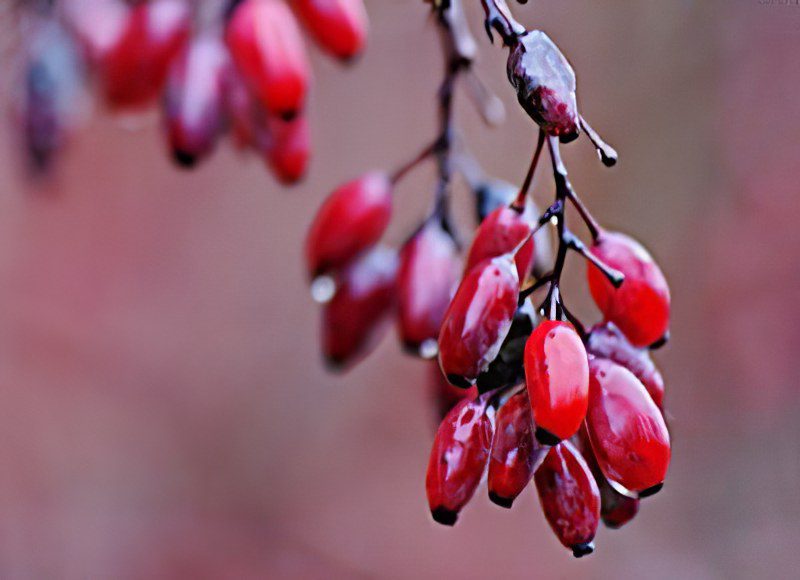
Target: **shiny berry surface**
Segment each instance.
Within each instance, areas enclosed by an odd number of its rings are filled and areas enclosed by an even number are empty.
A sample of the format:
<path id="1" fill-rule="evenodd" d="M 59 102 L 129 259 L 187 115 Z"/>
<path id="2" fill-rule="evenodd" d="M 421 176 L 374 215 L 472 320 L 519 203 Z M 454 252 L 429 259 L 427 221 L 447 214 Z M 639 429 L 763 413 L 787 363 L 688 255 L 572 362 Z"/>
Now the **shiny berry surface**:
<path id="1" fill-rule="evenodd" d="M 649 350 L 633 346 L 613 323 L 606 323 L 592 327 L 587 344 L 587 349 L 589 353 L 601 358 L 606 358 L 628 369 L 641 381 L 657 406 L 663 410 L 664 386 L 663 377 L 652 360 Z"/>
<path id="2" fill-rule="evenodd" d="M 310 30 L 318 44 L 336 57 L 347 60 L 356 56 L 363 50 L 366 40 L 368 28 L 368 20 L 363 0 L 294 0 L 292 4 L 306 27 Z"/>
<path id="3" fill-rule="evenodd" d="M 235 63 L 248 85 L 264 107 L 273 115 L 290 117 L 302 111 L 311 74 L 305 48 L 297 21 L 285 3 L 280 0 L 244 0 L 233 9 L 226 26 L 225 38 Z"/>
<path id="4" fill-rule="evenodd" d="M 472 497 L 483 476 L 489 455 L 493 427 L 491 419 L 487 416 L 485 404 L 480 400 L 463 399 L 443 419 L 436 434 L 430 456 L 426 479 L 426 490 L 430 510 L 435 521 L 445 525 L 454 525 L 460 511 Z"/>
<path id="5" fill-rule="evenodd" d="M 435 217 L 426 221 L 422 228 L 418 230 L 404 246 L 401 252 L 401 264 L 398 276 L 398 326 L 401 339 L 406 348 L 418 354 L 421 346 L 433 346 L 431 356 L 436 355 L 436 343 L 443 318 L 447 309 L 458 279 L 460 263 L 458 256 L 458 249 L 451 235 L 444 228 L 440 220 Z"/>
<path id="6" fill-rule="evenodd" d="M 260 147 L 267 163 L 275 176 L 282 184 L 295 184 L 304 177 L 306 173 L 311 153 L 311 140 L 308 122 L 304 114 L 287 120 L 277 117 L 269 117 L 265 122 L 260 139 Z"/>
<path id="7" fill-rule="evenodd" d="M 527 392 L 523 390 L 510 397 L 500 408 L 496 416 L 495 433 L 492 443 L 488 474 L 488 488 L 490 500 L 503 507 L 510 508 L 513 502 L 529 483 L 536 468 L 544 458 L 548 448 L 539 444 L 533 437 L 531 413 Z"/>
<path id="8" fill-rule="evenodd" d="M 593 542 L 600 520 L 600 493 L 594 478 L 585 460 L 569 441 L 563 441 L 548 452 L 542 464 L 536 471 L 534 478 L 540 501 L 545 517 L 562 545 L 572 550 L 577 558 L 593 552 Z"/>
<path id="9" fill-rule="evenodd" d="M 387 175 L 380 172 L 371 172 L 341 186 L 328 197 L 318 211 L 311 225 L 306 241 L 306 260 L 309 273 L 312 277 L 344 266 L 352 260 L 360 253 L 374 245 L 383 234 L 390 220 L 392 207 L 392 185 Z"/>
<path id="10" fill-rule="evenodd" d="M 442 370 L 452 384 L 463 387 L 470 386 L 496 356 L 510 328 L 517 307 L 519 284 L 516 268 L 509 254 L 482 262 L 469 271 L 461 283 L 445 315 L 439 337 L 439 359 Z"/>
<path id="11" fill-rule="evenodd" d="M 524 359 L 526 382 L 538 438 L 545 443 L 553 443 L 571 436 L 578 430 L 585 416 L 588 403 L 589 377 L 587 353 L 579 336 L 572 325 L 568 322 L 545 320 L 533 331 L 526 344 Z"/>
<path id="12" fill-rule="evenodd" d="M 386 320 L 395 302 L 395 284 L 398 259 L 395 251 L 382 246 L 378 246 L 357 260 L 338 277 L 336 291 L 331 300 L 323 308 L 323 349 L 327 361 L 332 368 L 341 368 L 356 362 L 373 344 L 377 332 Z"/>
<path id="13" fill-rule="evenodd" d="M 481 224 L 470 247 L 465 266 L 466 273 L 482 261 L 502 255 L 512 251 L 530 235 L 532 228 L 533 215 L 530 210 L 519 212 L 507 206 L 502 206 L 491 212 Z M 516 253 L 515 261 L 520 282 L 524 281 L 532 267 L 534 255 L 534 241 L 532 236 Z"/>
<path id="14" fill-rule="evenodd" d="M 590 363 L 590 400 L 586 420 L 588 434 L 597 462 L 606 478 L 621 485 L 625 489 L 636 492 L 651 491 L 663 482 L 668 468 L 671 454 L 669 434 L 661 413 L 639 380 L 629 371 L 620 365 L 604 359 L 593 359 Z"/>
<path id="15" fill-rule="evenodd" d="M 625 277 L 623 284 L 617 290 L 597 268 L 588 265 L 588 282 L 593 299 L 607 320 L 613 322 L 625 335 L 634 346 L 644 347 L 659 341 L 668 332 L 670 309 L 670 292 L 665 277 L 646 249 L 630 237 L 620 233 L 603 232 L 591 248 L 591 252 L 607 265 L 623 273 Z"/>

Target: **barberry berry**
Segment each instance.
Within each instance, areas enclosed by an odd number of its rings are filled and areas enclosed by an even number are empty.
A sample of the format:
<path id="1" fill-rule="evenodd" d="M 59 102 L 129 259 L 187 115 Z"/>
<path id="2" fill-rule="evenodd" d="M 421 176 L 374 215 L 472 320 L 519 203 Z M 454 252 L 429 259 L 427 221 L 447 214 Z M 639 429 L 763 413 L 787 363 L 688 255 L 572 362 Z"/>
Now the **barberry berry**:
<path id="1" fill-rule="evenodd" d="M 469 270 L 482 261 L 502 255 L 512 251 L 520 244 L 524 242 L 515 255 L 515 261 L 520 282 L 525 280 L 532 268 L 534 256 L 534 241 L 531 233 L 535 217 L 531 211 L 532 205 L 520 210 L 513 207 L 503 206 L 496 209 L 487 216 L 480 225 L 471 246 L 466 260 L 465 271 Z"/>
<path id="2" fill-rule="evenodd" d="M 326 50 L 340 59 L 349 60 L 356 56 L 363 50 L 367 36 L 368 22 L 363 0 L 293 0 L 293 6 L 300 16 L 304 24 L 311 32 L 317 42 Z"/>

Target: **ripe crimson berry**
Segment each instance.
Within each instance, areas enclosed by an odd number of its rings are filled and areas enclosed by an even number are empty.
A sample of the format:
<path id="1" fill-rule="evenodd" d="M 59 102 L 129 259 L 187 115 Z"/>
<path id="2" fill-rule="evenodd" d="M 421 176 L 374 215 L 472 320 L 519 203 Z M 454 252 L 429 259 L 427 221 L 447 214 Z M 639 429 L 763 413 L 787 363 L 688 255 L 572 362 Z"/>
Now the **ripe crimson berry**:
<path id="1" fill-rule="evenodd" d="M 313 277 L 344 266 L 365 250 L 373 246 L 383 234 L 391 217 L 393 186 L 387 174 L 380 172 L 370 172 L 339 187 L 328 197 L 318 211 L 310 227 L 306 242 L 306 258 L 309 274 Z"/>
<path id="2" fill-rule="evenodd" d="M 235 147 L 240 150 L 257 147 L 265 131 L 266 115 L 255 100 L 235 67 L 231 66 L 227 69 L 224 81 L 224 101 L 227 119 Z"/>
<path id="3" fill-rule="evenodd" d="M 470 270 L 462 281 L 445 315 L 439 337 L 439 359 L 441 367 L 448 380 L 456 386 L 467 387 L 474 383 L 478 376 L 496 356 L 510 328 L 517 305 L 519 290 L 519 281 L 511 253 L 482 262 Z"/>
<path id="4" fill-rule="evenodd" d="M 224 80 L 228 63 L 227 51 L 218 39 L 208 36 L 194 41 L 172 64 L 167 79 L 164 104 L 170 147 L 177 162 L 185 166 L 191 166 L 212 151 L 223 125 L 224 115 Z"/>
<path id="5" fill-rule="evenodd" d="M 526 207 L 521 213 L 515 209 L 507 206 L 503 206 L 496 209 L 483 220 L 478 229 L 469 251 L 465 267 L 465 272 L 469 272 L 474 266 L 483 261 L 512 251 L 527 238 L 529 238 L 517 252 L 515 257 L 515 261 L 520 282 L 525 280 L 532 268 L 534 255 L 534 240 L 531 234 L 534 217 L 530 207 Z"/>
<path id="6" fill-rule="evenodd" d="M 406 243 L 401 252 L 401 264 L 398 276 L 398 321 L 400 337 L 407 350 L 432 358 L 437 352 L 436 343 L 441 325 L 459 274 L 458 249 L 450 233 L 445 229 L 440 218 L 436 216 L 427 221 Z"/>
<path id="7" fill-rule="evenodd" d="M 61 12 L 68 27 L 82 46 L 90 63 L 98 66 L 104 58 L 119 42 L 124 33 L 128 21 L 129 9 L 128 5 L 121 0 L 60 0 Z"/>
<path id="8" fill-rule="evenodd" d="M 579 117 L 576 98 L 576 81 L 574 71 L 564 55 L 544 32 L 533 30 L 522 35 L 510 51 L 507 67 L 508 78 L 516 90 L 519 103 L 540 127 L 550 136 L 559 137 L 564 143 L 575 139 L 579 133 Z"/>
<path id="9" fill-rule="evenodd" d="M 663 410 L 664 385 L 663 377 L 653 362 L 648 350 L 634 347 L 613 323 L 608 322 L 604 324 L 597 324 L 590 332 L 587 347 L 588 352 L 600 358 L 606 358 L 628 369 L 641 381 L 657 406 Z"/>
<path id="10" fill-rule="evenodd" d="M 598 269 L 590 265 L 588 269 L 588 282 L 593 299 L 605 317 L 619 328 L 634 346 L 645 347 L 660 340 L 668 332 L 670 308 L 670 293 L 665 277 L 650 255 L 638 242 L 621 233 L 602 232 L 591 248 L 592 253 L 604 263 L 625 275 L 625 282 L 616 289 Z"/>
<path id="11" fill-rule="evenodd" d="M 475 400 L 463 399 L 443 419 L 436 434 L 430 456 L 426 479 L 426 489 L 429 506 L 434 520 L 444 525 L 454 525 L 461 510 L 472 497 L 483 475 L 489 455 L 492 433 L 492 421 L 487 412 L 486 404 L 480 399 Z"/>
<path id="12" fill-rule="evenodd" d="M 535 470 L 544 458 L 549 448 L 539 444 L 533 437 L 531 413 L 527 392 L 523 390 L 510 397 L 497 412 L 494 438 L 492 442 L 488 474 L 488 488 L 490 500 L 501 507 L 510 508 L 513 502 L 529 483 Z"/>
<path id="13" fill-rule="evenodd" d="M 648 495 L 660 489 L 668 468 L 671 453 L 669 434 L 661 413 L 639 380 L 628 369 L 608 360 L 595 358 L 590 363 L 590 387 L 589 406 L 586 418 L 587 431 L 597 462 L 606 478 L 628 490 Z"/>
<path id="14" fill-rule="evenodd" d="M 290 118 L 302 111 L 311 74 L 305 48 L 297 22 L 286 4 L 279 0 L 242 0 L 231 10 L 226 26 L 225 37 L 233 58 L 243 77 L 263 106 L 270 114 Z"/>
<path id="15" fill-rule="evenodd" d="M 326 50 L 335 56 L 345 60 L 353 58 L 361 52 L 365 44 L 368 26 L 368 20 L 363 0 L 294 0 L 293 5 L 305 25 L 311 32 L 318 43 Z"/>
<path id="16" fill-rule="evenodd" d="M 478 395 L 478 388 L 474 386 L 468 389 L 459 388 L 452 385 L 446 379 L 442 373 L 437 362 L 433 361 L 429 364 L 428 375 L 428 381 L 430 392 L 436 411 L 437 424 L 441 421 L 452 408 L 463 399 L 475 399 Z"/>
<path id="17" fill-rule="evenodd" d="M 371 347 L 377 331 L 389 314 L 395 301 L 395 287 L 398 259 L 395 251 L 383 246 L 378 246 L 358 259 L 338 276 L 336 290 L 331 300 L 324 306 L 323 317 L 323 333 L 324 353 L 327 361 L 332 368 L 341 368 L 353 363 Z"/>
<path id="18" fill-rule="evenodd" d="M 600 514 L 600 497 L 597 485 L 584 459 L 571 443 L 564 441 L 549 450 L 542 464 L 535 473 L 534 478 L 545 517 L 561 543 L 572 551 L 576 558 L 592 553 L 594 549 L 593 540 L 599 524 Z"/>
<path id="19" fill-rule="evenodd" d="M 498 354 L 485 370 L 479 376 L 476 383 L 481 392 L 502 388 L 508 388 L 521 384 L 525 381 L 523 362 L 525 344 L 536 323 L 536 316 L 535 307 L 527 300 L 515 311 L 512 323 Z"/>
<path id="20" fill-rule="evenodd" d="M 588 403 L 589 378 L 587 353 L 580 337 L 569 322 L 545 320 L 533 331 L 526 344 L 524 361 L 526 381 L 538 440 L 545 444 L 552 445 L 575 434 L 585 417 Z"/>
<path id="21" fill-rule="evenodd" d="M 261 132 L 260 147 L 267 163 L 278 180 L 285 184 L 297 183 L 305 175 L 311 151 L 310 134 L 308 123 L 304 115 L 300 115 L 288 120 L 276 117 L 268 117 Z"/>

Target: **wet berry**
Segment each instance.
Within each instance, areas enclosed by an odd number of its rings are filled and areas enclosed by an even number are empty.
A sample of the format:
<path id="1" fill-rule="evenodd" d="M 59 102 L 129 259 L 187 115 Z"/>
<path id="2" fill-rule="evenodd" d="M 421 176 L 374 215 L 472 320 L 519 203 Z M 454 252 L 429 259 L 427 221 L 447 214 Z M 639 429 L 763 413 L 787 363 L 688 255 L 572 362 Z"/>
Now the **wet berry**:
<path id="1" fill-rule="evenodd" d="M 605 359 L 593 359 L 590 363 L 590 393 L 586 424 L 593 451 L 599 465 L 606 478 L 628 490 L 648 495 L 660 488 L 668 468 L 671 454 L 669 434 L 661 413 L 639 380 L 624 367 Z"/>
<path id="2" fill-rule="evenodd" d="M 530 208 L 526 208 L 522 213 L 508 206 L 503 206 L 496 209 L 486 217 L 480 225 L 470 247 L 465 266 L 465 273 L 482 261 L 511 252 L 530 235 L 534 218 Z M 534 240 L 531 236 L 516 253 L 515 261 L 520 282 L 524 281 L 532 267 L 534 255 Z"/>
<path id="3" fill-rule="evenodd" d="M 591 553 L 594 549 L 593 540 L 599 524 L 600 514 L 600 496 L 596 482 L 585 460 L 569 441 L 563 441 L 548 452 L 542 464 L 536 471 L 534 479 L 545 517 L 561 543 L 572 551 L 577 558 Z"/>
<path id="4" fill-rule="evenodd" d="M 290 118 L 303 110 L 311 73 L 305 48 L 297 22 L 285 2 L 278 0 L 243 0 L 233 8 L 228 18 L 225 35 L 232 57 L 245 80 L 262 105 L 270 114 Z"/>
<path id="5" fill-rule="evenodd" d="M 323 312 L 323 334 L 324 352 L 326 359 L 332 368 L 341 368 L 356 362 L 373 344 L 378 330 L 386 320 L 395 302 L 395 285 L 398 259 L 395 251 L 382 246 L 378 246 L 361 257 L 339 275 L 336 282 L 337 288 L 331 300 L 325 304 Z"/>
<path id="6" fill-rule="evenodd" d="M 596 304 L 606 318 L 617 326 L 634 346 L 645 347 L 660 340 L 668 332 L 670 308 L 670 293 L 665 277 L 648 252 L 638 242 L 621 233 L 603 232 L 591 248 L 591 252 L 604 263 L 625 275 L 625 281 L 617 290 L 597 268 L 590 265 L 588 269 L 588 280 L 591 293 Z"/>
<path id="7" fill-rule="evenodd" d="M 513 502 L 529 483 L 536 468 L 549 450 L 534 440 L 530 407 L 527 392 L 523 390 L 510 397 L 497 412 L 495 431 L 491 449 L 488 474 L 488 488 L 490 500 L 503 507 L 510 508 Z"/>
<path id="8" fill-rule="evenodd" d="M 311 32 L 318 43 L 326 50 L 337 57 L 346 60 L 353 58 L 363 50 L 367 36 L 368 20 L 363 0 L 294 0 L 293 5 L 304 24 Z"/>
<path id="9" fill-rule="evenodd" d="M 434 440 L 427 469 L 426 484 L 427 497 L 433 519 L 444 525 L 454 525 L 461 510 L 472 497 L 483 475 L 488 460 L 492 435 L 492 420 L 486 413 L 485 403 L 480 400 L 463 399 L 445 417 L 440 425 Z"/>
<path id="10" fill-rule="evenodd" d="M 467 387 L 475 382 L 478 376 L 496 356 L 510 328 L 517 305 L 519 290 L 519 282 L 515 265 L 510 254 L 479 263 L 470 270 L 462 281 L 445 315 L 439 337 L 439 359 L 441 367 L 450 382 L 457 386 Z"/>
<path id="11" fill-rule="evenodd" d="M 269 117 L 265 122 L 260 139 L 260 148 L 268 165 L 277 179 L 286 185 L 296 183 L 305 176 L 311 152 L 311 143 L 308 122 L 304 115 L 300 115 L 288 120 L 276 117 Z"/>
<path id="12" fill-rule="evenodd" d="M 401 264 L 398 276 L 398 322 L 400 337 L 406 348 L 429 358 L 436 355 L 439 331 L 459 274 L 458 249 L 450 233 L 444 228 L 440 219 L 435 217 L 426 221 L 423 225 L 406 243 L 401 252 Z"/>
<path id="13" fill-rule="evenodd" d="M 538 439 L 544 444 L 554 444 L 575 434 L 585 417 L 588 403 L 589 378 L 587 354 L 580 337 L 569 322 L 545 320 L 532 333 L 525 346 L 525 376 Z"/>
<path id="14" fill-rule="evenodd" d="M 536 315 L 534 307 L 530 301 L 525 301 L 515 312 L 511 327 L 503 343 L 497 356 L 479 376 L 476 382 L 479 389 L 483 392 L 498 388 L 506 388 L 521 384 L 525 381 L 523 364 L 525 344 L 536 323 Z"/>
<path id="15" fill-rule="evenodd" d="M 306 241 L 306 260 L 309 274 L 313 277 L 345 266 L 359 254 L 374 245 L 384 233 L 391 216 L 393 187 L 388 175 L 380 172 L 371 172 L 341 186 L 330 194 L 318 211 L 311 225 Z"/>
<path id="16" fill-rule="evenodd" d="M 429 363 L 428 376 L 428 383 L 430 388 L 430 392 L 436 411 L 436 415 L 437 425 L 455 405 L 464 399 L 475 399 L 478 395 L 478 390 L 476 386 L 466 389 L 456 387 L 449 383 L 442 373 L 437 362 L 433 361 Z"/>

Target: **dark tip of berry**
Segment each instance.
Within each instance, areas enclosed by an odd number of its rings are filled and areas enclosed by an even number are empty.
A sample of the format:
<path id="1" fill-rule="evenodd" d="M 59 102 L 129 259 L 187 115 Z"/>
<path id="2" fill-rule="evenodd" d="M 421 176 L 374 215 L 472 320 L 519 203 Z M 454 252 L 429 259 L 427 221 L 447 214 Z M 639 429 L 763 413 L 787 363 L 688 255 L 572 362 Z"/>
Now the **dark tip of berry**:
<path id="1" fill-rule="evenodd" d="M 649 497 L 658 493 L 664 486 L 663 482 L 658 484 L 639 492 L 639 497 L 642 498 Z"/>
<path id="2" fill-rule="evenodd" d="M 438 507 L 431 511 L 431 514 L 433 518 L 437 523 L 448 526 L 453 526 L 456 522 L 458 518 L 458 513 L 447 509 L 443 507 Z"/>
<path id="3" fill-rule="evenodd" d="M 572 546 L 572 549 L 574 557 L 579 558 L 591 554 L 594 550 L 594 546 L 593 542 L 588 542 L 584 543 L 578 544 Z"/>
<path id="4" fill-rule="evenodd" d="M 667 331 L 662 338 L 651 344 L 649 347 L 650 350 L 656 350 L 661 348 L 666 345 L 669 341 L 670 337 L 670 333 L 671 332 Z"/>
<path id="5" fill-rule="evenodd" d="M 330 371 L 340 373 L 346 371 L 347 361 L 345 357 L 326 355 L 324 360 L 326 368 Z"/>
<path id="6" fill-rule="evenodd" d="M 489 491 L 489 499 L 495 504 L 499 506 L 507 509 L 511 508 L 514 502 L 514 498 L 509 498 L 503 497 L 499 495 L 492 491 Z"/>
<path id="7" fill-rule="evenodd" d="M 299 112 L 296 110 L 288 110 L 286 111 L 282 111 L 279 115 L 282 120 L 288 122 L 294 120 L 298 116 Z"/>
<path id="8" fill-rule="evenodd" d="M 197 157 L 189 153 L 179 149 L 174 149 L 172 153 L 173 153 L 173 158 L 178 165 L 185 168 L 191 168 L 195 166 L 197 162 Z"/>
<path id="9" fill-rule="evenodd" d="M 535 436 L 537 441 L 543 445 L 552 446 L 558 445 L 562 440 L 553 434 L 546 430 L 538 426 L 535 431 Z"/>
<path id="10" fill-rule="evenodd" d="M 453 374 L 447 374 L 446 377 L 449 383 L 455 386 L 460 388 L 467 389 L 471 387 L 473 383 L 468 380 L 464 377 L 459 375 Z"/>
<path id="11" fill-rule="evenodd" d="M 576 130 L 575 132 L 561 135 L 559 137 L 560 143 L 565 144 L 570 143 L 578 138 L 580 133 Z"/>

